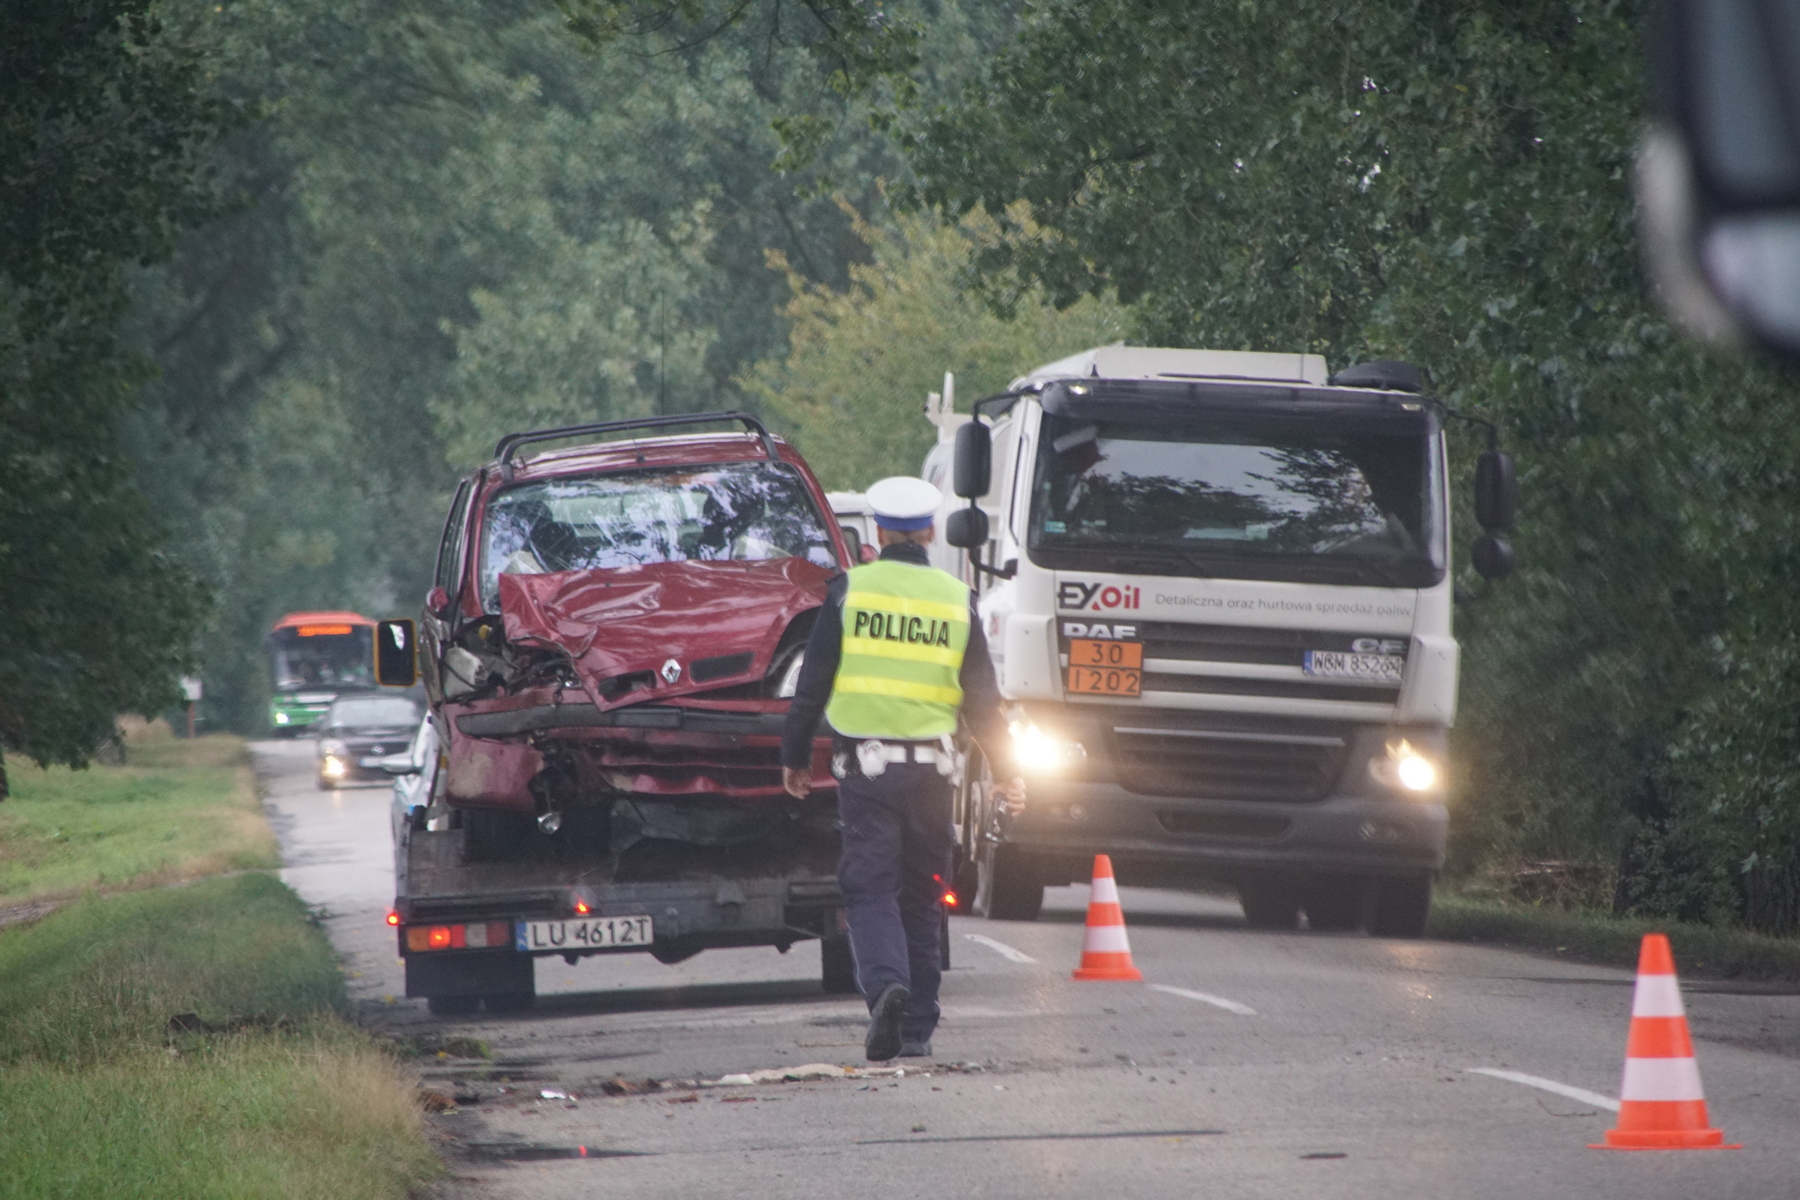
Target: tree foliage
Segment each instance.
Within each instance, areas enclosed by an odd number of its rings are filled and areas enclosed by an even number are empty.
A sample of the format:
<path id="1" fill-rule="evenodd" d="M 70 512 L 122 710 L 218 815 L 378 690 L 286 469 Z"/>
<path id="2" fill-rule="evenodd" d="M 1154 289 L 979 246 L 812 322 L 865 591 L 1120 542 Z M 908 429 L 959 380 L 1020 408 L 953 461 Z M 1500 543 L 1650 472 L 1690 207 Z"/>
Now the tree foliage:
<path id="1" fill-rule="evenodd" d="M 201 157 L 229 115 L 201 93 L 198 58 L 163 29 L 144 0 L 73 0 L 66 4 L 13 7 L 0 48 L 0 430 L 0 608 L 7 634 L 0 648 L 0 748 L 79 766 L 111 732 L 119 711 L 156 712 L 178 700 L 177 676 L 192 660 L 193 638 L 206 605 L 206 594 L 161 544 L 162 529 L 138 489 L 117 428 L 148 365 L 123 349 L 115 328 L 129 301 L 128 268 L 166 255 L 181 223 L 209 211 L 217 199 L 200 168 Z"/>
<path id="2" fill-rule="evenodd" d="M 1038 289 L 1019 289 L 1010 313 L 1003 317 L 962 284 L 975 249 L 997 232 L 992 222 L 974 214 L 958 226 L 942 225 L 915 213 L 886 228 L 858 220 L 854 229 L 870 248 L 872 262 L 850 266 L 850 286 L 841 290 L 807 281 L 778 253 L 773 262 L 787 272 L 795 295 L 784 311 L 791 324 L 787 355 L 759 363 L 744 376 L 745 385 L 797 444 L 828 488 L 859 490 L 884 475 L 916 473 L 936 434 L 923 415 L 925 394 L 942 390 L 944 372 L 954 372 L 958 394 L 965 402 L 1000 391 L 1025 368 L 1120 338 L 1126 315 L 1106 298 L 1085 297 L 1061 312 L 1049 304 Z"/>
<path id="3" fill-rule="evenodd" d="M 1522 574 L 1464 613 L 1462 781 L 1453 837 L 1460 866 L 1530 855 L 1600 862 L 1616 873 L 1620 905 L 1698 917 L 1738 914 L 1768 928 L 1793 929 L 1800 914 L 1800 805 L 1790 789 L 1796 754 L 1785 670 L 1800 646 L 1789 598 L 1800 581 L 1792 491 L 1800 450 L 1791 378 L 1760 362 L 1715 357 L 1677 339 L 1648 301 L 1637 268 L 1627 178 L 1644 110 L 1643 3 L 1462 0 L 1211 0 L 1058 0 L 1044 5 L 957 104 L 925 123 L 912 142 L 920 199 L 991 214 L 1007 232 L 977 260 L 1000 298 L 1011 279 L 1039 282 L 1058 302 L 1111 289 L 1135 305 L 1144 339 L 1163 344 L 1324 352 L 1337 363 L 1391 356 L 1422 364 L 1448 401 L 1498 420 L 1523 463 Z M 1008 218 L 1024 200 L 1036 231 Z"/>
<path id="4" fill-rule="evenodd" d="M 880 179 L 905 174 L 893 141 L 865 119 L 894 89 L 840 90 L 831 73 L 856 65 L 820 42 L 827 29 L 800 4 L 733 6 L 736 22 L 694 5 L 608 7 L 623 19 L 607 36 L 581 39 L 550 0 L 237 0 L 161 0 L 208 48 L 214 87 L 255 118 L 219 150 L 212 167 L 254 203 L 185 237 L 172 264 L 139 275 L 134 337 L 160 367 L 128 429 L 154 501 L 182 531 L 181 553 L 220 593 L 217 615 L 204 645 L 209 718 L 255 730 L 268 687 L 258 643 L 281 612 L 314 606 L 405 612 L 424 594 L 452 481 L 511 429 L 755 403 L 735 381 L 745 365 L 783 352 L 789 279 L 766 260 L 777 249 L 807 283 L 846 287 L 848 266 L 869 254 L 823 181 L 865 215 L 881 208 Z M 919 2 L 905 21 L 920 31 L 919 94 L 946 94 L 1009 28 L 1011 7 Z M 805 161 L 775 166 L 785 147 L 775 121 L 805 119 L 814 133 Z"/>

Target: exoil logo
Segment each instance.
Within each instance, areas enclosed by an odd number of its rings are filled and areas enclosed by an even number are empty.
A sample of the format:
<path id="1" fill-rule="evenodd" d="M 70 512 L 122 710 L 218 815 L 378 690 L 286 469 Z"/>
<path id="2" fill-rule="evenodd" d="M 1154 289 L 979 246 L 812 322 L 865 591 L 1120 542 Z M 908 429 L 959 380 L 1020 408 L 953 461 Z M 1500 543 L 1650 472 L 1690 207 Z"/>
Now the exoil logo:
<path id="1" fill-rule="evenodd" d="M 1141 593 L 1138 587 L 1067 581 L 1060 584 L 1058 590 L 1058 607 L 1064 609 L 1095 611 L 1112 610 L 1134 610 L 1140 607 Z"/>

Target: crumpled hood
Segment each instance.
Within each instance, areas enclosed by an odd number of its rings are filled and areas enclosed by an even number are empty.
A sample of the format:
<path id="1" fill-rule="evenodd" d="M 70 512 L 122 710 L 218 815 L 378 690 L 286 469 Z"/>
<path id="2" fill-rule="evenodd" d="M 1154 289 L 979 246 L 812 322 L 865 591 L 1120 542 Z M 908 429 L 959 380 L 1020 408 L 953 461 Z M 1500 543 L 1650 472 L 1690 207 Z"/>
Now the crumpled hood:
<path id="1" fill-rule="evenodd" d="M 822 604 L 832 571 L 800 558 L 790 557 L 762 562 L 690 561 L 616 569 L 499 576 L 501 609 L 507 640 L 521 645 L 559 648 L 569 655 L 584 686 L 601 709 L 666 699 L 761 679 L 783 633 L 797 615 Z M 615 695 L 607 681 L 649 671 L 652 684 Z M 672 658 L 681 671 L 672 685 L 661 673 Z M 750 663 L 713 662 L 747 653 Z M 693 681 L 693 665 L 703 663 L 703 680 Z"/>

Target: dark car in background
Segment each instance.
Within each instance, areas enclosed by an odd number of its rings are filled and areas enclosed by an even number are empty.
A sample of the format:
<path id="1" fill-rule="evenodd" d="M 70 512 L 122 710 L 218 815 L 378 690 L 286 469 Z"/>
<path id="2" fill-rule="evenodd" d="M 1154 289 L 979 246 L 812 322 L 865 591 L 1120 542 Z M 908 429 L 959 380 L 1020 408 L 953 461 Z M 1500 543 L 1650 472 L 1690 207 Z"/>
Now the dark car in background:
<path id="1" fill-rule="evenodd" d="M 379 694 L 342 697 L 334 702 L 317 724 L 317 784 L 323 790 L 358 780 L 391 778 L 376 762 L 381 758 L 407 750 L 418 728 L 421 712 L 419 704 L 407 695 Z"/>

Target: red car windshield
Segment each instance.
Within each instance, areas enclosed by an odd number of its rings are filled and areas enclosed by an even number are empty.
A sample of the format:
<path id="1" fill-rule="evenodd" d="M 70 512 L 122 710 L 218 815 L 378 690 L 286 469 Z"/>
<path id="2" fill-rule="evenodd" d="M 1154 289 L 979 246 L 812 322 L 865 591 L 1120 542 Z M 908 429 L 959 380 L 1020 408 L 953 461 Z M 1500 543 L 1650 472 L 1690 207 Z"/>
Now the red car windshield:
<path id="1" fill-rule="evenodd" d="M 481 560 L 481 593 L 485 611 L 498 610 L 500 575 L 612 569 L 678 561 L 762 561 L 797 556 L 829 570 L 839 567 L 828 528 L 800 477 L 788 468 L 753 462 L 614 473 L 525 483 L 497 493 L 487 504 Z"/>

